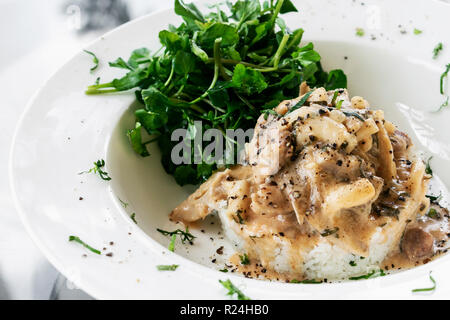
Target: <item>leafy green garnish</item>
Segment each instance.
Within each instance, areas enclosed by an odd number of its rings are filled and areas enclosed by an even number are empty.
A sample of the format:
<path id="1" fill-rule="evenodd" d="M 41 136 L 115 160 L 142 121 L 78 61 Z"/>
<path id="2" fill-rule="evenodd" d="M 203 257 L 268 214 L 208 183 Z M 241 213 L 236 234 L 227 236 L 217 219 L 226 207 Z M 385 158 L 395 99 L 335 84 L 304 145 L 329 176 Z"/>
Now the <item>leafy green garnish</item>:
<path id="1" fill-rule="evenodd" d="M 240 260 L 242 265 L 249 265 L 250 263 L 250 261 L 247 254 L 245 252 L 243 255 L 239 255 Z"/>
<path id="2" fill-rule="evenodd" d="M 447 95 L 444 101 L 440 106 L 436 112 L 438 112 L 442 110 L 444 108 L 450 105 L 449 104 L 450 97 L 448 96 Z"/>
<path id="3" fill-rule="evenodd" d="M 360 37 L 364 36 L 365 32 L 364 33 L 364 29 L 360 28 L 356 28 L 356 32 L 355 34 Z"/>
<path id="4" fill-rule="evenodd" d="M 423 31 L 416 28 L 414 28 L 413 33 L 416 35 L 420 35 Z"/>
<path id="5" fill-rule="evenodd" d="M 443 50 L 443 45 L 441 42 L 437 44 L 433 50 L 433 59 L 436 59 L 441 51 Z"/>
<path id="6" fill-rule="evenodd" d="M 440 219 L 440 216 L 436 209 L 432 208 L 430 208 L 427 214 L 427 216 L 433 219 Z"/>
<path id="7" fill-rule="evenodd" d="M 80 172 L 79 174 L 89 173 L 93 172 L 94 174 L 98 173 L 101 179 L 107 181 L 111 180 L 111 178 L 107 172 L 106 172 L 102 169 L 105 165 L 105 161 L 102 159 L 95 161 L 94 163 L 94 167 L 88 170 L 89 171 Z"/>
<path id="8" fill-rule="evenodd" d="M 141 127 L 142 127 L 140 122 L 136 122 L 135 127 L 136 128 L 127 131 L 127 136 L 134 151 L 139 154 L 143 157 L 149 156 L 149 153 L 144 143 L 142 143 Z"/>
<path id="9" fill-rule="evenodd" d="M 85 94 L 100 94 L 124 91 L 133 89 L 141 105 L 135 113 L 136 125 L 126 133 L 134 151 L 144 157 L 149 155 L 146 147 L 148 143 L 156 142 L 161 150 L 161 162 L 167 173 L 172 174 L 178 184 L 197 184 L 206 180 L 218 167 L 217 162 L 210 163 L 203 159 L 201 164 L 174 164 L 170 153 L 178 141 L 171 141 L 172 132 L 179 128 L 188 130 L 193 134 L 188 138 L 195 139 L 201 132 L 189 130 L 196 121 L 202 121 L 202 133 L 213 128 L 224 132 L 228 129 L 249 129 L 254 127 L 260 114 L 276 107 L 281 101 L 297 97 L 300 84 L 305 80 L 310 87 L 343 88 L 347 86 L 345 74 L 340 70 L 324 71 L 320 63 L 321 57 L 312 44 L 301 44 L 304 29 L 289 30 L 282 18 L 283 13 L 298 11 L 290 0 L 267 1 L 262 4 L 257 0 L 240 0 L 233 3 L 226 2 L 213 5 L 210 12 L 203 13 L 193 4 L 175 0 L 175 13 L 184 20 L 179 26 L 170 26 L 158 34 L 162 47 L 160 51 L 151 53 L 145 48 L 134 50 L 128 59 L 120 58 L 110 62 L 110 66 L 125 71 L 124 75 L 113 80 L 88 86 Z M 144 130 L 153 138 L 143 142 Z M 193 158 L 195 144 L 191 144 L 191 158 Z M 201 147 L 205 148 L 210 142 L 205 141 Z"/>
<path id="10" fill-rule="evenodd" d="M 137 224 L 136 215 L 136 213 L 132 213 L 130 216 L 131 220 L 136 224 Z"/>
<path id="11" fill-rule="evenodd" d="M 243 294 L 241 290 L 240 290 L 228 279 L 224 281 L 220 280 L 219 281 L 228 291 L 227 295 L 233 296 L 235 294 L 237 295 L 237 299 L 240 300 L 251 300 L 250 298 Z"/>
<path id="12" fill-rule="evenodd" d="M 228 271 L 228 269 L 224 268 L 225 269 L 221 269 L 218 271 L 225 273 L 229 272 Z"/>
<path id="13" fill-rule="evenodd" d="M 307 279 L 300 281 L 296 279 L 292 279 L 290 282 L 290 283 L 307 284 L 320 284 L 324 281 L 312 279 Z"/>
<path id="14" fill-rule="evenodd" d="M 354 267 L 357 266 L 356 262 L 355 261 L 351 261 L 349 262 L 350 266 Z"/>
<path id="15" fill-rule="evenodd" d="M 339 228 L 337 227 L 333 229 L 325 229 L 321 234 L 322 237 L 326 237 L 330 235 L 334 234 L 339 231 Z"/>
<path id="16" fill-rule="evenodd" d="M 386 275 L 382 268 L 378 270 L 373 270 L 370 272 L 368 274 L 355 277 L 350 277 L 349 280 L 358 280 L 374 278 Z"/>
<path id="17" fill-rule="evenodd" d="M 300 108 L 305 104 L 307 100 L 311 95 L 313 92 L 312 90 L 305 94 L 304 94 L 302 98 L 291 108 L 289 110 L 286 114 L 288 114 Z"/>
<path id="18" fill-rule="evenodd" d="M 95 249 L 87 244 L 78 237 L 76 236 L 71 235 L 70 237 L 69 235 L 69 242 L 73 242 L 72 241 L 76 242 L 80 244 L 92 252 L 97 254 L 100 255 L 101 255 L 101 252 L 99 250 Z"/>
<path id="19" fill-rule="evenodd" d="M 349 117 L 352 116 L 358 119 L 363 122 L 366 120 L 361 116 L 361 115 L 356 112 L 348 112 L 344 111 L 343 113 L 347 116 Z M 342 101 L 344 100 L 340 100 L 339 102 L 338 100 L 338 103 L 341 102 L 339 105 L 339 108 L 338 107 L 337 105 L 336 108 L 339 109 L 342 104 Z"/>
<path id="20" fill-rule="evenodd" d="M 412 292 L 421 292 L 434 291 L 436 288 L 436 283 L 435 279 L 431 276 L 431 272 L 430 270 L 429 277 L 430 279 L 433 284 L 433 286 L 428 288 L 413 289 Z"/>
<path id="21" fill-rule="evenodd" d="M 430 162 L 431 161 L 433 157 L 431 156 L 427 159 L 426 163 L 426 167 L 425 170 L 426 174 L 428 174 L 432 176 L 433 176 L 433 172 L 431 167 Z"/>
<path id="22" fill-rule="evenodd" d="M 239 224 L 244 224 L 245 222 L 245 221 L 242 216 L 242 214 L 241 216 L 242 212 L 241 210 L 237 210 L 236 213 L 236 215 L 238 219 Z"/>
<path id="23" fill-rule="evenodd" d="M 426 197 L 430 199 L 430 202 L 434 203 L 438 203 L 442 198 L 442 194 L 441 192 L 438 196 L 430 195 L 426 195 Z"/>
<path id="24" fill-rule="evenodd" d="M 90 68 L 90 70 L 91 72 L 95 70 L 98 66 L 99 64 L 99 60 L 96 55 L 92 52 L 87 50 L 83 50 L 83 51 L 92 56 L 93 60 L 94 66 Z"/>
<path id="25" fill-rule="evenodd" d="M 122 199 L 118 198 L 118 199 L 120 202 L 123 208 L 127 208 L 129 204 L 129 203 L 123 201 Z"/>
<path id="26" fill-rule="evenodd" d="M 169 232 L 158 228 L 156 230 L 162 234 L 166 236 L 170 236 L 171 238 L 168 249 L 173 252 L 174 252 L 175 242 L 177 235 L 179 236 L 183 244 L 187 241 L 188 242 L 192 244 L 193 241 L 196 237 L 192 235 L 189 231 L 188 227 L 186 227 L 185 231 L 178 229 L 174 231 Z"/>
<path id="27" fill-rule="evenodd" d="M 171 265 L 157 265 L 157 270 L 162 271 L 175 271 L 179 266 L 180 265 L 173 264 Z"/>
<path id="28" fill-rule="evenodd" d="M 444 92 L 444 79 L 447 78 L 448 74 L 450 70 L 450 63 L 446 65 L 446 70 L 441 74 L 440 79 L 440 92 L 443 96 Z"/>

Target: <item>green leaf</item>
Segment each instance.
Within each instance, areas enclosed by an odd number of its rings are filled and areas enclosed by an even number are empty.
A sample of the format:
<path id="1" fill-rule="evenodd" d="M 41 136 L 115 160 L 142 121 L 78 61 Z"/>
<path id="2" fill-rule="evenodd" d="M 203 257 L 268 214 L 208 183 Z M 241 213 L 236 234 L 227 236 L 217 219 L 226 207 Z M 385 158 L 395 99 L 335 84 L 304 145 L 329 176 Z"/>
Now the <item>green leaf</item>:
<path id="1" fill-rule="evenodd" d="M 327 81 L 324 85 L 326 89 L 327 90 L 331 90 L 345 88 L 347 87 L 347 78 L 344 72 L 340 69 L 338 69 L 330 71 L 328 76 Z"/>
<path id="2" fill-rule="evenodd" d="M 257 18 L 260 14 L 261 9 L 259 0 L 248 0 L 244 1 L 240 0 L 235 2 L 231 9 L 232 17 L 238 21 L 242 24 L 247 20 L 251 20 Z"/>
<path id="3" fill-rule="evenodd" d="M 175 52 L 180 49 L 181 49 L 181 37 L 176 33 L 165 30 L 163 30 L 159 32 L 159 38 L 160 42 L 163 46 L 167 48 L 168 51 Z"/>
<path id="4" fill-rule="evenodd" d="M 175 0 L 175 13 L 185 18 L 196 20 L 203 22 L 205 22 L 203 15 L 193 3 L 187 4 L 186 4 L 181 0 Z"/>
<path id="5" fill-rule="evenodd" d="M 135 114 L 137 121 L 139 121 L 146 130 L 150 135 L 155 133 L 155 131 L 164 125 L 168 122 L 168 117 L 167 113 L 163 110 L 160 112 L 151 111 L 147 111 L 143 109 L 138 109 L 140 110 L 136 110 Z"/>
<path id="6" fill-rule="evenodd" d="M 175 72 L 178 74 L 185 75 L 193 71 L 195 67 L 195 56 L 190 53 L 182 51 L 178 51 L 175 57 Z"/>
<path id="7" fill-rule="evenodd" d="M 129 72 L 123 77 L 118 79 L 114 79 L 111 83 L 113 87 L 119 91 L 123 91 L 131 89 L 136 87 L 140 85 L 148 76 L 148 70 L 139 68 Z"/>
<path id="8" fill-rule="evenodd" d="M 158 112 L 162 112 L 167 109 L 173 105 L 170 101 L 168 97 L 161 92 L 156 88 L 152 86 L 147 89 L 141 91 L 141 95 L 144 102 L 147 110 L 149 111 Z"/>
<path id="9" fill-rule="evenodd" d="M 134 68 L 132 67 L 126 62 L 121 58 L 119 58 L 112 62 L 109 62 L 109 66 L 112 67 L 120 68 L 129 70 L 133 70 Z"/>
<path id="10" fill-rule="evenodd" d="M 213 48 L 215 40 L 222 37 L 221 47 L 225 47 L 233 45 L 239 40 L 239 36 L 236 29 L 228 24 L 218 23 L 213 23 L 204 31 L 199 34 L 199 41 L 201 45 L 207 48 Z"/>
<path id="11" fill-rule="evenodd" d="M 282 14 L 290 12 L 298 12 L 297 8 L 296 8 L 290 0 L 284 0 L 284 1 L 281 8 L 280 13 Z"/>
<path id="12" fill-rule="evenodd" d="M 150 59 L 150 51 L 146 48 L 138 48 L 140 49 L 135 49 L 130 56 L 130 57 L 128 60 L 128 65 L 132 66 L 133 68 L 137 68 L 140 63 L 140 61 L 147 59 Z"/>
<path id="13" fill-rule="evenodd" d="M 212 174 L 214 169 L 214 165 L 203 163 L 197 165 L 197 178 L 201 180 L 202 182 L 207 180 Z"/>
<path id="14" fill-rule="evenodd" d="M 233 73 L 232 82 L 232 86 L 240 92 L 250 95 L 257 93 L 261 93 L 265 89 L 268 87 L 264 77 L 260 71 L 245 67 L 243 64 L 238 64 L 235 68 Z"/>
<path id="15" fill-rule="evenodd" d="M 181 186 L 183 186 L 187 184 L 191 184 L 194 182 L 192 181 L 197 181 L 197 173 L 195 169 L 190 165 L 181 165 L 176 168 L 174 175 L 174 177 L 177 183 Z"/>
<path id="16" fill-rule="evenodd" d="M 135 128 L 127 131 L 127 135 L 129 139 L 131 145 L 134 151 L 139 154 L 143 157 L 149 156 L 149 153 L 146 147 L 142 142 L 141 129 L 141 124 L 138 122 L 136 122 Z"/>

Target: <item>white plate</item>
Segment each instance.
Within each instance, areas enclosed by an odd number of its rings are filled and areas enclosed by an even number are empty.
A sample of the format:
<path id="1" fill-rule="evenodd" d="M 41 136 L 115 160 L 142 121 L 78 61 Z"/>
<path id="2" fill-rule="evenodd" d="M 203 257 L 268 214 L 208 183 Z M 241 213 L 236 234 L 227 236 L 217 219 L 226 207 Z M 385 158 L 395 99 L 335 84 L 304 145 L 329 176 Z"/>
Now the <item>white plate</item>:
<path id="1" fill-rule="evenodd" d="M 74 57 L 51 78 L 31 101 L 18 127 L 12 151 L 10 172 L 13 190 L 21 216 L 30 234 L 55 267 L 82 289 L 96 298 L 225 299 L 225 291 L 217 280 L 229 278 L 253 299 L 356 298 L 424 298 L 428 295 L 412 295 L 411 289 L 429 285 L 428 273 L 431 269 L 439 285 L 432 298 L 448 298 L 450 294 L 450 257 L 445 256 L 424 266 L 373 280 L 314 285 L 289 284 L 248 279 L 232 274 L 218 272 L 224 261 L 215 256 L 215 251 L 224 241 L 216 234 L 220 230 L 217 224 L 205 227 L 206 232 L 193 231 L 197 238 L 193 247 L 177 243 L 175 254 L 166 250 L 169 240 L 157 232 L 155 228 L 174 229 L 166 217 L 170 210 L 188 195 L 189 191 L 181 188 L 162 170 L 157 149 L 151 150 L 152 156 L 144 159 L 134 154 L 127 142 L 124 133 L 133 123 L 130 108 L 135 100 L 132 93 L 104 96 L 86 96 L 83 90 L 99 76 L 104 80 L 111 79 L 120 73 L 107 67 L 107 61 L 112 61 L 119 56 L 127 57 L 132 50 L 144 46 L 154 50 L 159 48 L 157 33 L 170 23 L 177 24 L 182 20 L 169 10 L 133 21 L 102 37 L 87 48 L 96 53 L 101 60 L 100 68 L 93 74 L 88 73 L 92 63 L 90 56 L 81 52 Z M 439 78 L 446 63 L 450 62 L 450 51 L 447 47 L 436 61 L 432 59 L 432 50 L 438 42 L 450 40 L 450 7 L 440 2 L 427 0 L 401 1 L 351 1 L 302 0 L 294 2 L 301 12 L 285 15 L 288 26 L 305 28 L 305 41 L 313 40 L 322 56 L 325 69 L 342 68 L 348 74 L 350 94 L 366 97 L 373 106 L 384 109 L 388 117 L 410 134 L 418 148 L 433 156 L 433 169 L 442 181 L 435 184 L 440 190 L 450 185 L 450 171 L 445 169 L 450 157 L 448 109 L 436 114 L 431 113 L 443 100 L 439 93 Z M 93 161 L 104 158 L 112 178 L 111 184 L 101 180 L 96 175 L 77 175 L 91 166 Z M 108 249 L 100 256 L 92 254 L 77 244 L 68 242 L 68 235 L 76 235 L 94 247 Z M 155 266 L 161 264 L 180 264 L 177 272 L 158 272 Z M 363 27 L 367 34 L 362 38 L 355 35 L 356 27 Z M 121 206 L 119 198 L 131 204 L 126 209 Z M 136 213 L 137 225 L 128 217 L 132 212 Z M 414 27 L 424 31 L 419 35 L 412 34 Z M 210 260 L 215 257 L 219 259 L 215 265 Z M 231 253 L 231 247 L 225 247 L 226 253 Z M 106 257 L 107 252 L 113 252 L 113 257 Z"/>

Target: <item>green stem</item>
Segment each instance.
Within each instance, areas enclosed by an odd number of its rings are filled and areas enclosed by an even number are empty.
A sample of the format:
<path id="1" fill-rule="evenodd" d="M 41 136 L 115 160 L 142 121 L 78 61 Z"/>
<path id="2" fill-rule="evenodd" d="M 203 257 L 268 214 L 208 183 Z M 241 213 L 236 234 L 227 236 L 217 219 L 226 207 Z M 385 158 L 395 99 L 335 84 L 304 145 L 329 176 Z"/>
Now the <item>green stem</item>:
<path id="1" fill-rule="evenodd" d="M 175 59 L 173 59 L 172 62 L 171 71 L 167 80 L 164 85 L 164 87 L 167 87 L 170 82 L 172 79 L 174 73 L 175 65 Z"/>
<path id="2" fill-rule="evenodd" d="M 274 62 L 272 63 L 273 67 L 271 68 L 267 68 L 259 70 L 262 72 L 267 72 L 274 71 L 278 69 L 279 62 L 282 56 L 284 51 L 283 51 L 286 44 L 289 38 L 289 34 L 285 34 L 282 39 L 278 48 L 272 60 Z"/>
<path id="3" fill-rule="evenodd" d="M 190 104 L 194 104 L 203 99 L 208 95 L 208 91 L 212 89 L 215 85 L 218 79 L 220 68 L 221 61 L 220 50 L 220 46 L 222 39 L 223 38 L 218 38 L 215 40 L 214 47 L 214 76 L 210 86 L 209 87 L 201 96 L 190 102 L 188 103 Z"/>
<path id="4" fill-rule="evenodd" d="M 302 38 L 304 31 L 303 33 L 303 29 L 302 31 L 297 33 L 289 43 L 287 46 L 285 51 L 288 51 L 296 41 Z"/>
<path id="5" fill-rule="evenodd" d="M 90 95 L 102 94 L 109 93 L 117 92 L 120 90 L 114 89 L 100 90 L 93 88 L 88 88 L 85 92 L 85 94 Z"/>

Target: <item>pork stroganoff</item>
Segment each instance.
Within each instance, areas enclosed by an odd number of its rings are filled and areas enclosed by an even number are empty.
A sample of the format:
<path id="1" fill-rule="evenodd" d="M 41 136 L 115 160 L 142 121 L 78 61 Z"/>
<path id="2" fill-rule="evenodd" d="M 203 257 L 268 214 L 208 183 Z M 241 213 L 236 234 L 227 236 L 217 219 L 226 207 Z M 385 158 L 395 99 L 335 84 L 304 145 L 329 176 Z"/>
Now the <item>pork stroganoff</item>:
<path id="1" fill-rule="evenodd" d="M 426 262 L 447 250 L 448 211 L 426 197 L 429 178 L 424 162 L 415 154 L 410 138 L 385 118 L 382 110 L 371 110 L 368 102 L 361 97 L 349 98 L 347 89 L 327 90 L 323 88 L 311 89 L 303 82 L 298 98 L 284 101 L 274 109 L 273 113 L 260 115 L 252 139 L 246 146 L 246 164 L 216 172 L 170 214 L 170 220 L 187 224 L 202 220 L 209 214 L 218 214 L 225 233 L 236 249 L 236 255 L 247 255 L 251 264 L 242 267 L 237 259 L 230 259 L 247 277 L 289 280 L 293 279 L 340 280 L 376 272 L 382 272 L 412 267 Z"/>

